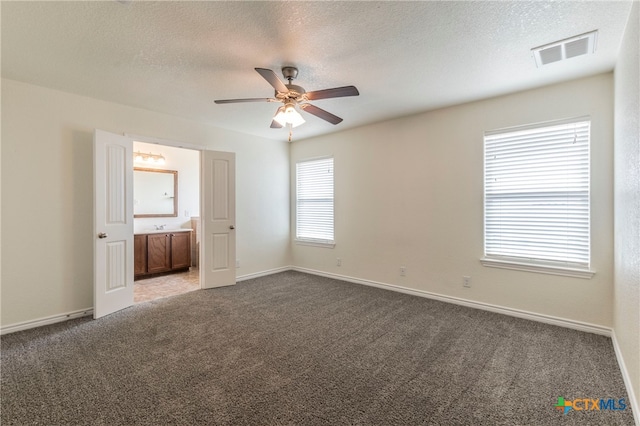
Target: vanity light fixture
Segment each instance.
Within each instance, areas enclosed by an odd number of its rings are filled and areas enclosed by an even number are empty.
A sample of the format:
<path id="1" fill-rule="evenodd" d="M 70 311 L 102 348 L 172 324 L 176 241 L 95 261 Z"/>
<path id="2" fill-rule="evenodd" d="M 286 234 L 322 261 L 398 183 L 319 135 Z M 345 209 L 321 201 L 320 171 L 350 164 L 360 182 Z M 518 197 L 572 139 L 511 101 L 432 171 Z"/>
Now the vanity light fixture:
<path id="1" fill-rule="evenodd" d="M 156 154 L 148 153 L 150 154 L 142 153 L 138 151 L 134 153 L 134 161 L 139 163 L 156 164 L 161 165 L 165 164 L 165 157 L 160 154 Z"/>

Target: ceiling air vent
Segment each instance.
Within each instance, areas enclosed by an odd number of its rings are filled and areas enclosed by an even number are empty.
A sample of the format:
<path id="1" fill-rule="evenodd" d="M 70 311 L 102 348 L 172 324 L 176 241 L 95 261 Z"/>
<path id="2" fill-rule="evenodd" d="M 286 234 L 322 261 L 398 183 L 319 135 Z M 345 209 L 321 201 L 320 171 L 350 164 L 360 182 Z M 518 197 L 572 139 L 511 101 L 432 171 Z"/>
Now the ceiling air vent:
<path id="1" fill-rule="evenodd" d="M 597 35 L 597 30 L 593 31 L 531 49 L 538 67 L 563 60 L 586 54 L 594 53 L 596 45 Z"/>

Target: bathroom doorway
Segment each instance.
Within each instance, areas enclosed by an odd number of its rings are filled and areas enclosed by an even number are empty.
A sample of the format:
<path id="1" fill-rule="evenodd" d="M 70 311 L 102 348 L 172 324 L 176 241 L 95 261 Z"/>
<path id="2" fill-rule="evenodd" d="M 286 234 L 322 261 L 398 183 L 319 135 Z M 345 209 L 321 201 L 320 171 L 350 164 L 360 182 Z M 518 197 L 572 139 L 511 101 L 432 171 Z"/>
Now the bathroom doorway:
<path id="1" fill-rule="evenodd" d="M 188 271 L 167 275 L 163 275 L 149 278 L 141 279 L 134 282 L 134 304 L 141 303 L 166 297 L 173 296 L 201 289 L 199 278 L 199 272 L 198 268 L 193 267 Z"/>
<path id="2" fill-rule="evenodd" d="M 200 151 L 186 148 L 142 141 L 134 137 L 133 147 L 134 157 L 134 260 L 135 267 L 134 303 L 140 303 L 201 289 L 199 266 L 200 225 Z M 165 183 L 159 183 L 162 178 Z"/>

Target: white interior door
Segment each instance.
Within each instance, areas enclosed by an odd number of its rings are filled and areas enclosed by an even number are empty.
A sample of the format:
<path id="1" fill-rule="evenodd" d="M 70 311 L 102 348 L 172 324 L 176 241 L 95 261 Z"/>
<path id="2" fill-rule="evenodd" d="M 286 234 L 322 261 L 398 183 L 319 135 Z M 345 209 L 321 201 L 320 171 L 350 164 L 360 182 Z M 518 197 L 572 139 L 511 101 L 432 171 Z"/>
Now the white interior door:
<path id="1" fill-rule="evenodd" d="M 209 288 L 232 285 L 236 283 L 236 245 L 235 222 L 235 153 L 208 151 L 202 151 L 202 191 L 201 222 L 202 234 L 201 245 L 205 246 L 201 249 L 201 288 Z"/>
<path id="2" fill-rule="evenodd" d="M 94 307 L 94 318 L 98 318 L 133 305 L 133 177 L 133 156 L 132 139 L 96 129 L 94 135 Z"/>

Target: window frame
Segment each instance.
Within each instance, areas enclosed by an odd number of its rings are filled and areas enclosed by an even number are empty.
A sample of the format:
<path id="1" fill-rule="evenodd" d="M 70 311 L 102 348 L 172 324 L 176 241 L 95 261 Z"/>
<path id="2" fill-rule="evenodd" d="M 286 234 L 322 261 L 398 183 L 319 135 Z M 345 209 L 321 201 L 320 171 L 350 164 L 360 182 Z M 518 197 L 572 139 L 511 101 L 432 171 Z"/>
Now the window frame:
<path id="1" fill-rule="evenodd" d="M 596 273 L 591 268 L 592 257 L 591 242 L 592 237 L 591 222 L 591 131 L 592 121 L 590 116 L 582 116 L 567 119 L 550 121 L 499 129 L 485 132 L 483 136 L 483 245 L 484 251 L 483 256 L 480 260 L 483 266 L 565 276 L 589 279 Z M 542 130 L 561 125 L 588 122 L 587 157 L 588 161 L 586 166 L 587 176 L 587 217 L 586 221 L 588 245 L 588 259 L 586 264 L 546 260 L 533 257 L 487 254 L 487 138 L 491 136 L 538 129 Z"/>
<path id="2" fill-rule="evenodd" d="M 295 164 L 295 174 L 294 178 L 295 184 L 295 210 L 294 214 L 295 222 L 295 229 L 294 240 L 296 244 L 301 245 L 329 248 L 335 248 L 335 159 L 333 155 L 328 155 L 326 156 L 314 157 L 297 160 Z M 299 189 L 299 184 L 298 180 L 299 172 L 298 168 L 299 164 L 315 162 L 324 160 L 331 160 L 332 174 L 332 190 L 331 197 L 332 208 L 331 212 L 332 224 L 332 239 L 327 239 L 299 236 Z"/>

